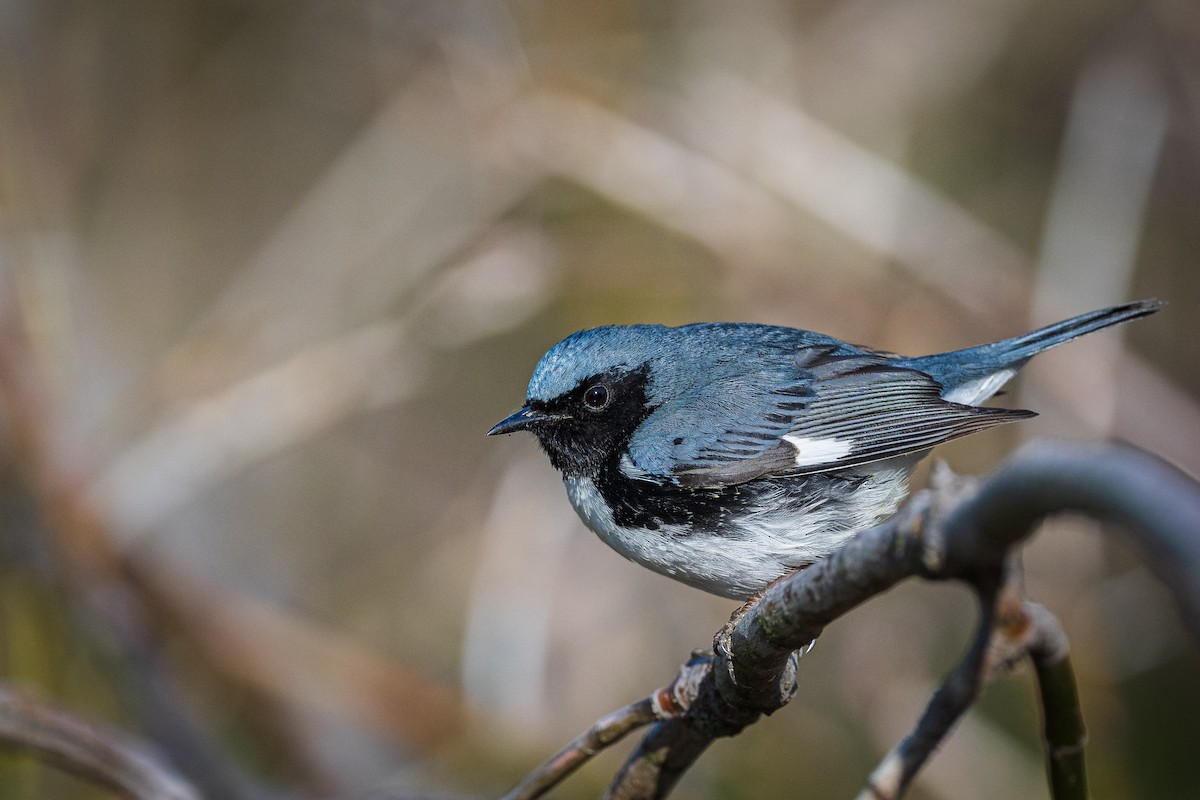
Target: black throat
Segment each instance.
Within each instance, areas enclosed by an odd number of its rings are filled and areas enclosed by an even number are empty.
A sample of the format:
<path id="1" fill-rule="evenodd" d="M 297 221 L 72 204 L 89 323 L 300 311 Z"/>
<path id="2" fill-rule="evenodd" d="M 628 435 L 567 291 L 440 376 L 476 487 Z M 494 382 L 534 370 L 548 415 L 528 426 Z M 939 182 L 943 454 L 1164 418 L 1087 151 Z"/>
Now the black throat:
<path id="1" fill-rule="evenodd" d="M 560 415 L 565 417 L 535 428 L 534 432 L 554 467 L 567 477 L 595 477 L 606 463 L 616 463 L 626 450 L 635 430 L 655 409 L 646 395 L 651 365 L 644 363 L 632 369 L 614 370 L 592 376 L 580 382 L 572 391 L 546 402 L 530 402 L 531 407 L 537 411 Z M 611 398 L 607 406 L 599 410 L 590 409 L 584 402 L 584 395 L 589 387 L 601 382 L 606 386 Z"/>

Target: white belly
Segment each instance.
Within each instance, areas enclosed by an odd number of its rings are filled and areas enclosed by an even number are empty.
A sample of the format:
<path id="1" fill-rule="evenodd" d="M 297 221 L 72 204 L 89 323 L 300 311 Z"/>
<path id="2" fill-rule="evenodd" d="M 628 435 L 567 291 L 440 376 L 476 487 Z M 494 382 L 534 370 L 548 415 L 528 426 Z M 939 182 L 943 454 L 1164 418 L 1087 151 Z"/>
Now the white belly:
<path id="1" fill-rule="evenodd" d="M 852 495 L 834 502 L 814 501 L 797 510 L 767 496 L 751 512 L 728 520 L 725 529 L 714 531 L 694 530 L 685 525 L 664 525 L 656 530 L 618 526 L 594 482 L 588 478 L 569 477 L 563 479 L 570 502 L 588 527 L 617 552 L 657 572 L 712 593 L 741 600 L 750 596 L 793 568 L 806 566 L 834 551 L 857 531 L 872 526 L 893 513 L 906 495 L 911 460 L 899 465 L 885 463 L 864 471 L 869 477 Z"/>

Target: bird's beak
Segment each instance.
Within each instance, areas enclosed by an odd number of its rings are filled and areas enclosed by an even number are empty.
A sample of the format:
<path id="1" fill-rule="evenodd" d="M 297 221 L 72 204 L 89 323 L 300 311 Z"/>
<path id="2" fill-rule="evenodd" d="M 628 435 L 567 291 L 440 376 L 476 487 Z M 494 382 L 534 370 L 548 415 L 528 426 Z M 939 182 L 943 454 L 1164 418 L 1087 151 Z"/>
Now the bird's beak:
<path id="1" fill-rule="evenodd" d="M 547 414 L 530 408 L 526 406 L 497 423 L 487 432 L 487 436 L 506 434 L 531 429 L 540 424 L 562 418 L 560 415 Z"/>

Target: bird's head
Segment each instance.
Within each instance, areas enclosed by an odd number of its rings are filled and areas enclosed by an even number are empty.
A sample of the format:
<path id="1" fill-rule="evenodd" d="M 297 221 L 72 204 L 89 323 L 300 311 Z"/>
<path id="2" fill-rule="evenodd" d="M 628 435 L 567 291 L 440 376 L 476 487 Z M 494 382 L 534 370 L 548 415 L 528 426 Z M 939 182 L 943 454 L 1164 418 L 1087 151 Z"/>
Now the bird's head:
<path id="1" fill-rule="evenodd" d="M 593 476 L 605 461 L 624 450 L 638 425 L 657 407 L 653 378 L 664 355 L 664 339 L 671 329 L 652 325 L 608 326 L 574 333 L 550 349 L 536 366 L 528 388 L 525 407 L 493 426 L 488 436 L 526 430 L 534 433 L 555 467 L 567 476 Z"/>

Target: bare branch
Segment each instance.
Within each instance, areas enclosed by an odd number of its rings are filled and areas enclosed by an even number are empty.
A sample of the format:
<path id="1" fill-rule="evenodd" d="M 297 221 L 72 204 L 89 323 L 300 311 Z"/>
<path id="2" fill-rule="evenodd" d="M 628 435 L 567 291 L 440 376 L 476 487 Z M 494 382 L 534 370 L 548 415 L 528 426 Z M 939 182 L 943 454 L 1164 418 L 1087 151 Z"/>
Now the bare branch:
<path id="1" fill-rule="evenodd" d="M 655 726 L 608 789 L 610 798 L 662 798 L 714 737 L 729 736 L 785 704 L 794 692 L 794 652 L 815 639 L 825 626 L 859 604 L 910 576 L 967 581 L 984 599 L 980 629 L 971 651 L 938 691 L 915 731 L 873 775 L 872 786 L 894 788 L 880 797 L 898 797 L 990 676 L 1029 653 L 1037 666 L 1047 713 L 1046 736 L 1052 781 L 1082 782 L 1082 725 L 1065 655 L 1065 640 L 1051 616 L 1008 591 L 995 590 L 1012 552 L 1046 516 L 1070 510 L 1121 523 L 1153 570 L 1171 588 L 1193 637 L 1200 641 L 1200 485 L 1161 460 L 1123 445 L 1031 444 L 979 485 L 959 480 L 919 494 L 894 519 L 859 534 L 833 555 L 776 583 L 736 621 L 716 635 L 714 671 L 698 685 L 696 700 L 684 716 Z"/>
<path id="2" fill-rule="evenodd" d="M 934 695 L 912 734 L 889 753 L 872 773 L 856 800 L 893 800 L 902 796 L 914 777 L 986 685 L 1010 671 L 1029 656 L 1036 665 L 1045 662 L 1058 682 L 1042 687 L 1048 725 L 1055 725 L 1052 734 L 1047 726 L 1044 736 L 1052 787 L 1062 783 L 1064 789 L 1053 788 L 1054 800 L 1074 800 L 1085 796 L 1076 793 L 1083 788 L 1083 730 L 1073 678 L 1069 673 L 1066 638 L 1056 618 L 1041 606 L 1022 600 L 1016 581 L 1010 578 L 993 601 L 991 592 L 981 590 L 981 622 L 972 648 Z M 1071 685 L 1063 684 L 1061 671 L 1065 663 Z"/>
<path id="3" fill-rule="evenodd" d="M 1057 620 L 1041 606 L 1027 603 L 1038 633 L 1029 646 L 1029 653 L 1034 665 L 1041 703 L 1043 722 L 1043 742 L 1052 797 L 1056 800 L 1085 800 L 1087 796 L 1086 773 L 1084 767 L 1084 749 L 1087 739 L 1066 637 Z"/>
<path id="4" fill-rule="evenodd" d="M 664 798 L 683 774 L 703 752 L 715 737 L 682 720 L 673 720 L 659 723 L 647 734 L 602 797 L 605 800 L 635 800 L 639 798 Z"/>
<path id="5" fill-rule="evenodd" d="M 945 738 L 953 726 L 978 697 L 983 684 L 995 623 L 994 592 L 980 592 L 981 618 L 976 637 L 968 653 L 932 696 L 915 729 L 888 754 L 868 779 L 868 785 L 858 796 L 857 800 L 895 800 L 901 796 L 923 765 Z"/>
<path id="6" fill-rule="evenodd" d="M 145 745 L 111 728 L 47 706 L 28 694 L 0 686 L 0 743 L 10 747 L 29 750 L 41 758 L 85 778 L 123 793 L 137 800 L 199 800 L 200 794 Z"/>
<path id="7" fill-rule="evenodd" d="M 632 731 L 656 720 L 676 719 L 686 714 L 695 700 L 701 682 L 710 674 L 712 666 L 712 654 L 694 653 L 669 684 L 643 699 L 604 716 L 557 754 L 528 776 L 516 787 L 504 796 L 503 800 L 529 800 L 540 796 L 563 780 L 598 753 L 619 741 Z"/>
<path id="8" fill-rule="evenodd" d="M 1170 588 L 1192 636 L 1200 644 L 1200 487 L 1193 479 L 1157 457 L 1125 445 L 1036 442 L 1025 447 L 984 482 L 975 495 L 951 510 L 942 526 L 944 561 L 936 570 L 944 577 L 968 577 L 972 571 L 1000 562 L 1008 550 L 1028 537 L 1045 517 L 1062 512 L 1076 512 L 1122 525 L 1121 532 L 1137 547 L 1150 569 Z"/>
<path id="9" fill-rule="evenodd" d="M 603 716 L 593 724 L 589 730 L 579 736 L 505 795 L 503 800 L 528 800 L 539 797 L 562 781 L 602 750 L 622 739 L 629 733 L 655 720 L 652 698 L 648 697 Z"/>

